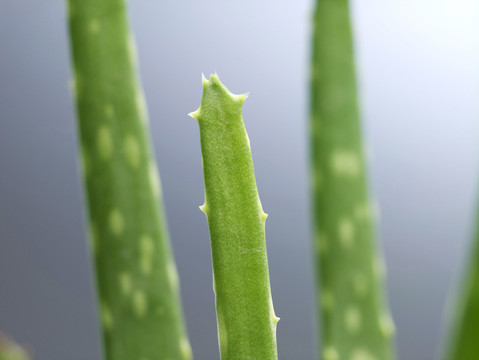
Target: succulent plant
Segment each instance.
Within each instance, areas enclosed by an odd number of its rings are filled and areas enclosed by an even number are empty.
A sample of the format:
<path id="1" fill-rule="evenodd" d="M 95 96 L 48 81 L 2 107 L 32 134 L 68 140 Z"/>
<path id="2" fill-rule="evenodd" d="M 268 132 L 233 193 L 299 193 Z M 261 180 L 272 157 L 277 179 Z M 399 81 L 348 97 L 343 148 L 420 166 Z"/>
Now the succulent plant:
<path id="1" fill-rule="evenodd" d="M 30 360 L 30 354 L 26 350 L 4 335 L 0 332 L 0 360 Z"/>
<path id="2" fill-rule="evenodd" d="M 445 359 L 450 360 L 477 360 L 479 352 L 479 343 L 478 339 L 479 331 L 479 226 L 477 224 L 474 247 L 470 257 L 469 263 L 462 286 L 462 290 L 457 298 L 456 303 L 454 325 L 451 334 Z"/>
<path id="3" fill-rule="evenodd" d="M 209 80 L 203 79 L 203 95 L 199 109 L 189 115 L 198 120 L 200 132 L 205 188 L 205 203 L 200 207 L 207 217 L 211 241 L 213 268 L 213 281 L 216 298 L 216 307 L 221 360 L 277 360 L 276 325 L 279 319 L 274 312 L 271 295 L 265 238 L 265 221 L 267 216 L 263 211 L 257 189 L 249 140 L 243 121 L 242 107 L 247 95 L 233 95 L 220 81 L 217 75 L 211 75 Z"/>
<path id="4" fill-rule="evenodd" d="M 79 136 L 92 251 L 97 285 L 106 358 L 110 360 L 134 359 L 155 360 L 189 360 L 192 356 L 183 321 L 180 302 L 178 276 L 170 245 L 162 197 L 160 182 L 149 136 L 146 105 L 140 84 L 137 77 L 135 43 L 129 29 L 125 0 L 69 0 L 68 9 L 74 77 L 74 94 L 77 107 Z"/>
<path id="5" fill-rule="evenodd" d="M 314 29 L 312 46 L 310 120 L 311 151 L 312 203 L 314 222 L 314 242 L 318 288 L 318 311 L 320 320 L 322 349 L 320 357 L 324 360 L 382 360 L 395 359 L 393 341 L 394 325 L 383 295 L 384 264 L 376 245 L 374 214 L 368 191 L 367 174 L 363 150 L 357 94 L 352 33 L 348 0 L 318 0 L 314 14 Z"/>

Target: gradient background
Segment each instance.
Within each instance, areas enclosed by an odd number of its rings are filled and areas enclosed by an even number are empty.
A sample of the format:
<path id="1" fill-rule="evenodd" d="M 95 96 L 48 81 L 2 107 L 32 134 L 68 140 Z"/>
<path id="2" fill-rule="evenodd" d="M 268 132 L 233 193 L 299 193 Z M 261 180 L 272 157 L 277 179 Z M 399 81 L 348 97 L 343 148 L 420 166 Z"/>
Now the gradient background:
<path id="1" fill-rule="evenodd" d="M 314 359 L 316 340 L 308 200 L 307 96 L 310 23 L 312 0 L 246 0 L 235 2 L 215 0 L 155 1 L 130 1 L 131 17 L 138 44 L 142 76 L 150 111 L 151 127 L 163 185 L 169 224 L 179 271 L 187 324 L 196 360 L 219 359 L 212 285 L 209 241 L 206 219 L 197 207 L 204 201 L 198 125 L 185 115 L 198 107 L 201 95 L 201 75 L 216 71 L 234 93 L 251 92 L 243 111 L 251 142 L 259 191 L 265 211 L 270 214 L 266 227 L 273 297 L 277 315 L 281 317 L 278 329 L 279 358 L 295 360 Z M 456 288 L 472 230 L 479 152 L 479 2 L 464 0 L 370 0 L 352 2 L 364 126 L 371 154 L 370 171 L 375 196 L 381 207 L 380 233 L 388 267 L 388 293 L 397 328 L 399 359 L 432 360 L 441 346 L 450 294 Z M 83 224 L 82 189 L 78 174 L 75 120 L 69 91 L 70 67 L 64 1 L 0 0 L 0 329 L 34 348 L 37 360 L 100 360 L 97 319 Z"/>

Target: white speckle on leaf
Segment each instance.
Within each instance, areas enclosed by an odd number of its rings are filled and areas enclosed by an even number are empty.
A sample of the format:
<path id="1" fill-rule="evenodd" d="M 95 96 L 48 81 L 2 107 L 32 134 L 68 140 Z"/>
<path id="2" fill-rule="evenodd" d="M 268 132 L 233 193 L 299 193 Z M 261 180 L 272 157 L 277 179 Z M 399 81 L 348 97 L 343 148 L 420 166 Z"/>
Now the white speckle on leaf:
<path id="1" fill-rule="evenodd" d="M 221 353 L 226 353 L 228 344 L 228 338 L 226 325 L 222 311 L 217 309 L 218 330 L 219 342 Z"/>
<path id="2" fill-rule="evenodd" d="M 137 91 L 136 99 L 136 103 L 139 113 L 140 119 L 142 123 L 147 124 L 148 122 L 148 115 L 147 111 L 145 98 L 144 95 L 141 90 Z"/>
<path id="3" fill-rule="evenodd" d="M 171 261 L 169 261 L 168 264 L 168 270 L 167 268 L 169 280 L 171 285 L 172 285 L 173 289 L 178 290 L 179 286 L 179 279 L 177 271 L 175 264 Z"/>
<path id="4" fill-rule="evenodd" d="M 140 291 L 136 291 L 133 295 L 133 308 L 135 313 L 138 317 L 142 317 L 145 315 L 147 308 L 147 301 L 144 292 Z"/>
<path id="5" fill-rule="evenodd" d="M 120 210 L 116 208 L 115 208 L 110 212 L 109 217 L 109 224 L 110 230 L 114 235 L 118 236 L 122 234 L 124 230 L 124 221 L 123 216 Z"/>
<path id="6" fill-rule="evenodd" d="M 108 306 L 103 302 L 100 307 L 101 319 L 103 327 L 107 330 L 110 330 L 113 325 L 113 318 L 110 310 Z"/>
<path id="7" fill-rule="evenodd" d="M 326 346 L 324 349 L 323 354 L 323 359 L 326 360 L 340 360 L 337 350 L 334 347 L 330 346 Z"/>
<path id="8" fill-rule="evenodd" d="M 384 337 L 388 338 L 392 337 L 395 333 L 395 326 L 393 321 L 392 318 L 389 313 L 383 313 L 380 317 L 380 330 Z"/>
<path id="9" fill-rule="evenodd" d="M 140 269 L 143 274 L 147 275 L 151 274 L 154 251 L 154 244 L 152 238 L 147 235 L 142 235 L 139 242 L 140 260 Z"/>
<path id="10" fill-rule="evenodd" d="M 184 360 L 187 360 L 192 358 L 192 351 L 189 343 L 187 339 L 186 338 L 182 338 L 180 341 L 180 347 L 183 357 Z"/>
<path id="11" fill-rule="evenodd" d="M 127 46 L 130 60 L 133 66 L 137 66 L 138 61 L 137 57 L 137 53 L 136 44 L 134 36 L 130 33 L 128 37 L 128 42 Z"/>
<path id="12" fill-rule="evenodd" d="M 345 322 L 347 330 L 352 333 L 355 333 L 360 329 L 361 325 L 361 314 L 357 306 L 350 306 L 346 309 L 345 314 Z"/>
<path id="13" fill-rule="evenodd" d="M 336 175 L 351 177 L 356 177 L 360 172 L 360 163 L 358 155 L 356 152 L 343 150 L 338 150 L 332 153 L 331 163 L 333 171 Z"/>
<path id="14" fill-rule="evenodd" d="M 133 168 L 137 168 L 140 164 L 140 156 L 141 156 L 139 143 L 136 137 L 130 134 L 131 135 L 127 135 L 124 141 L 124 150 L 128 164 Z"/>
<path id="15" fill-rule="evenodd" d="M 376 358 L 372 355 L 365 349 L 359 348 L 355 350 L 354 350 L 352 354 L 351 355 L 350 360 L 376 360 Z"/>
<path id="16" fill-rule="evenodd" d="M 96 19 L 91 19 L 88 25 L 88 29 L 91 34 L 97 34 L 100 30 L 100 22 Z"/>
<path id="17" fill-rule="evenodd" d="M 157 169 L 155 163 L 151 162 L 149 168 L 149 175 L 150 185 L 152 189 L 153 195 L 158 198 L 161 194 L 161 185 Z"/>
<path id="18" fill-rule="evenodd" d="M 103 125 L 98 128 L 96 140 L 97 146 L 100 157 L 104 160 L 108 160 L 112 156 L 113 148 L 113 139 L 110 130 L 107 126 Z"/>
<path id="19" fill-rule="evenodd" d="M 130 294 L 132 287 L 132 282 L 131 277 L 128 273 L 124 272 L 119 275 L 119 283 L 121 291 L 125 296 Z"/>
<path id="20" fill-rule="evenodd" d="M 354 208 L 354 214 L 355 218 L 359 221 L 365 221 L 371 219 L 372 215 L 372 213 L 371 206 L 369 202 L 364 202 L 366 203 L 356 205 Z"/>

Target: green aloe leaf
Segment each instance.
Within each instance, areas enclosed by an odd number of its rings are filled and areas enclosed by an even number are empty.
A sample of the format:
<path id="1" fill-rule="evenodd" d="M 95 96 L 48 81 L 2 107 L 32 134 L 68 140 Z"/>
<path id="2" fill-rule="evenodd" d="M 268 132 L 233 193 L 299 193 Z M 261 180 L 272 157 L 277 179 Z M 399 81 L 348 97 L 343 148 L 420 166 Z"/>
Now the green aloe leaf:
<path id="1" fill-rule="evenodd" d="M 263 211 L 258 195 L 249 140 L 243 123 L 242 108 L 246 95 L 233 95 L 220 81 L 216 75 L 212 75 L 209 80 L 203 79 L 203 95 L 199 109 L 190 115 L 199 121 L 205 188 L 205 202 L 201 209 L 207 216 L 211 241 L 216 307 L 221 358 L 225 360 L 277 360 L 276 325 L 279 319 L 275 316 L 271 296 L 265 237 L 265 221 L 267 216 Z"/>
<path id="2" fill-rule="evenodd" d="M 384 263 L 376 247 L 375 237 L 374 214 L 368 193 L 367 172 L 364 158 L 358 105 L 352 34 L 348 0 L 317 0 L 314 16 L 314 29 L 312 46 L 310 119 L 312 188 L 313 196 L 312 203 L 314 218 L 316 273 L 319 291 L 318 303 L 322 348 L 320 358 L 324 360 L 387 360 L 395 358 L 393 342 L 394 326 L 383 295 Z"/>
<path id="3" fill-rule="evenodd" d="M 470 257 L 469 264 L 462 286 L 461 293 L 456 302 L 455 317 L 455 322 L 448 349 L 445 358 L 448 360 L 474 360 L 478 359 L 479 353 L 479 226 L 477 224 L 474 247 Z"/>
<path id="4" fill-rule="evenodd" d="M 30 356 L 28 352 L 20 346 L 0 333 L 0 360 L 30 360 Z"/>
<path id="5" fill-rule="evenodd" d="M 129 29 L 125 0 L 69 0 L 69 22 L 74 75 L 74 90 L 78 116 L 78 123 L 91 243 L 99 301 L 106 358 L 110 360 L 191 360 L 191 350 L 186 336 L 181 309 L 177 271 L 172 255 L 162 200 L 161 187 L 149 137 L 146 106 L 141 87 L 137 78 L 135 44 Z"/>

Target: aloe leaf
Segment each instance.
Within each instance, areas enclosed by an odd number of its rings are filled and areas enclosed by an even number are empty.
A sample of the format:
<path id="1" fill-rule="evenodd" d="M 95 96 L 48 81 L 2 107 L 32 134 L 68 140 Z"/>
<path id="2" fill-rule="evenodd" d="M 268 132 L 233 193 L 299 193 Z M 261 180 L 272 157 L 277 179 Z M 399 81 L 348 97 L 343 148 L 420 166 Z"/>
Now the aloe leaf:
<path id="1" fill-rule="evenodd" d="M 30 356 L 28 352 L 20 346 L 0 333 L 0 360 L 29 360 Z"/>
<path id="2" fill-rule="evenodd" d="M 243 123 L 242 108 L 246 95 L 233 95 L 220 81 L 216 75 L 211 75 L 210 80 L 203 79 L 203 95 L 199 109 L 190 115 L 199 121 L 205 188 L 205 204 L 200 207 L 207 217 L 211 241 L 215 296 L 221 360 L 277 360 L 276 325 L 279 319 L 275 316 L 271 295 L 265 238 L 265 221 L 267 216 L 263 211 L 257 189 L 249 140 Z"/>
<path id="3" fill-rule="evenodd" d="M 162 199 L 161 188 L 149 136 L 145 100 L 137 77 L 135 45 L 128 24 L 125 0 L 69 0 L 69 22 L 74 75 L 74 86 L 83 169 L 83 178 L 86 189 L 91 246 L 93 256 L 106 358 L 110 360 L 165 360 L 191 360 L 191 350 L 186 336 L 180 302 L 178 277 L 170 246 Z"/>
<path id="4" fill-rule="evenodd" d="M 479 352 L 479 257 L 479 224 L 476 231 L 474 248 L 471 255 L 463 283 L 461 291 L 456 303 L 455 316 L 455 322 L 445 358 L 448 360 L 477 360 Z"/>
<path id="5" fill-rule="evenodd" d="M 393 345 L 394 325 L 383 295 L 384 264 L 375 243 L 374 214 L 368 192 L 367 173 L 363 151 L 357 93 L 352 34 L 348 0 L 317 0 L 314 18 L 313 48 L 311 70 L 310 126 L 311 140 L 312 201 L 315 237 L 314 242 L 318 290 L 318 308 L 322 348 L 320 358 L 327 360 L 386 360 L 395 358 Z"/>

